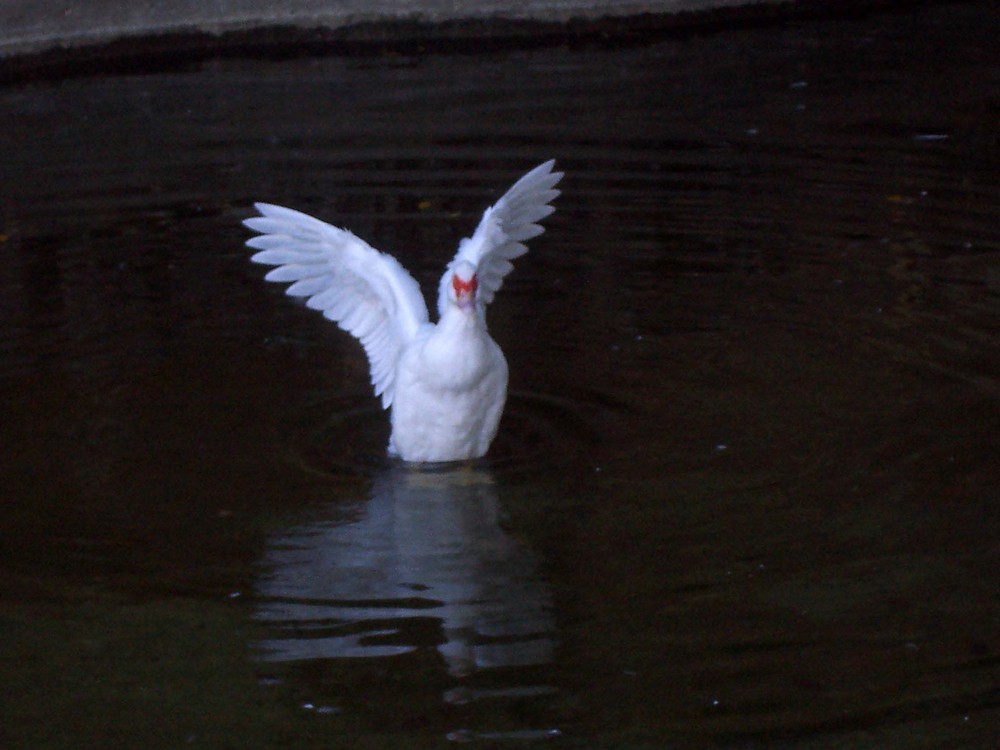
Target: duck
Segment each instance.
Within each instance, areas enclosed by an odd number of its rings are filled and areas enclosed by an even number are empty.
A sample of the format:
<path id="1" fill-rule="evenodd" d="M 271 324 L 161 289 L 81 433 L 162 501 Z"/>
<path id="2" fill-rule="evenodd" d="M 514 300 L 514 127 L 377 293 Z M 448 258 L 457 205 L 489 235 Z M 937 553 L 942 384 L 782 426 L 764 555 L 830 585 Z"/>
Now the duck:
<path id="1" fill-rule="evenodd" d="M 391 429 L 387 453 L 409 463 L 453 462 L 484 457 L 496 435 L 507 397 L 508 366 L 502 350 L 488 332 L 485 312 L 513 267 L 512 261 L 528 252 L 525 242 L 545 232 L 540 223 L 555 210 L 552 201 L 561 194 L 555 187 L 565 173 L 554 171 L 555 160 L 548 160 L 526 173 L 495 203 L 487 208 L 471 237 L 460 239 L 457 252 L 447 265 L 437 288 L 438 322 L 432 323 L 420 286 L 395 257 L 374 248 L 349 231 L 293 209 L 267 203 L 254 203 L 258 215 L 242 222 L 257 234 L 245 243 L 255 251 L 250 261 L 274 267 L 264 275 L 265 281 L 290 284 L 284 291 L 358 339 L 367 355 L 374 394 L 388 412 Z"/>

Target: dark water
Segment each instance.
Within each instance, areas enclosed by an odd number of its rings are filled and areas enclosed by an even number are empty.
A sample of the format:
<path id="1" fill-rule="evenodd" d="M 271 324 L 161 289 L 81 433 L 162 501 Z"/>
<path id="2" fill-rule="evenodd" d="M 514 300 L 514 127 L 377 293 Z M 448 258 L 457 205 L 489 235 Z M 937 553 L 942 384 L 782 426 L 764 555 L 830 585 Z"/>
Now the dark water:
<path id="1" fill-rule="evenodd" d="M 1000 233 L 1000 10 L 985 2 L 600 46 L 589 44 L 451 54 L 210 61 L 178 72 L 121 74 L 8 87 L 0 92 L 0 425 L 1 738 L 5 747 L 411 747 L 467 740 L 508 746 L 534 740 L 589 747 L 996 748 L 1000 738 Z M 475 467 L 408 473 L 382 457 L 388 426 L 368 392 L 365 356 L 351 339 L 259 280 L 240 225 L 254 199 L 291 205 L 347 227 L 397 256 L 428 289 L 484 207 L 524 170 L 552 156 L 567 173 L 557 211 L 494 303 L 490 328 L 510 361 L 512 397 L 491 457 Z"/>

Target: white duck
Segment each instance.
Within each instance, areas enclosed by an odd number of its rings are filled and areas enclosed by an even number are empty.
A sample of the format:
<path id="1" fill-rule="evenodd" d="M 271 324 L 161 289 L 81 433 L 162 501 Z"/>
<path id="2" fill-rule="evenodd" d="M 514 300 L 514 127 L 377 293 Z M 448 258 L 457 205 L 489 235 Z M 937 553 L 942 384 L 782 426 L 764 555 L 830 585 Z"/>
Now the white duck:
<path id="1" fill-rule="evenodd" d="M 544 232 L 538 222 L 555 210 L 549 203 L 560 194 L 554 187 L 564 174 L 554 171 L 552 159 L 524 175 L 483 216 L 472 238 L 462 239 L 438 286 L 439 323 L 432 324 L 418 284 L 394 258 L 378 251 L 350 232 L 288 208 L 262 203 L 254 204 L 261 215 L 243 223 L 260 234 L 246 243 L 259 251 L 250 260 L 277 267 L 264 276 L 267 281 L 294 282 L 286 291 L 291 296 L 308 298 L 306 303 L 358 339 L 367 353 L 375 395 L 381 397 L 383 408 L 390 408 L 391 432 L 388 452 L 410 462 L 441 462 L 483 457 L 495 436 L 506 398 L 508 371 L 504 355 L 486 330 L 485 309 L 512 268 L 510 261 L 528 252 L 523 242 Z"/>

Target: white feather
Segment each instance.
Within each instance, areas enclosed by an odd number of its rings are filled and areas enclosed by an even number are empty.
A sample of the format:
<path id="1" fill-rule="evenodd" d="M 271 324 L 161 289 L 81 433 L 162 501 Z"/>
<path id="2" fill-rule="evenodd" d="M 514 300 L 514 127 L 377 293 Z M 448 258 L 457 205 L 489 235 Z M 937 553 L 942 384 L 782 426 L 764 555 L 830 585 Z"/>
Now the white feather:
<path id="1" fill-rule="evenodd" d="M 295 282 L 285 291 L 292 296 L 307 297 L 306 306 L 318 310 L 352 334 L 363 335 L 378 330 L 382 335 L 362 341 L 373 371 L 374 391 L 387 409 L 394 398 L 395 365 L 403 348 L 414 339 L 420 327 L 428 322 L 427 308 L 418 285 L 395 259 L 377 251 L 351 233 L 294 210 L 259 202 L 256 207 L 262 216 L 245 220 L 245 226 L 265 234 L 248 240 L 249 247 L 262 250 L 251 257 L 254 262 L 279 266 L 265 274 L 266 281 Z"/>
<path id="2" fill-rule="evenodd" d="M 544 232 L 538 223 L 555 210 L 549 203 L 560 194 L 554 187 L 563 174 L 552 170 L 554 161 L 548 161 L 523 176 L 484 215 L 472 237 L 462 240 L 438 287 L 439 324 L 430 325 L 426 304 L 415 281 L 395 259 L 374 249 L 351 233 L 294 210 L 265 203 L 254 204 L 261 215 L 245 220 L 244 225 L 260 233 L 246 243 L 257 251 L 250 260 L 275 267 L 265 275 L 265 280 L 290 284 L 285 293 L 307 299 L 305 303 L 359 339 L 368 357 L 372 384 L 385 409 L 391 407 L 392 434 L 389 449 L 409 461 L 446 461 L 482 457 L 495 435 L 506 397 L 507 366 L 502 353 L 485 329 L 485 309 L 513 267 L 511 261 L 528 252 L 524 242 Z M 479 285 L 463 303 L 452 285 L 453 270 L 461 263 L 463 285 L 473 272 Z"/>
<path id="3" fill-rule="evenodd" d="M 553 172 L 554 159 L 540 165 L 523 176 L 491 207 L 486 209 L 473 237 L 461 240 L 458 253 L 449 265 L 439 285 L 438 308 L 440 313 L 446 305 L 451 268 L 463 259 L 476 268 L 479 281 L 479 301 L 483 307 L 491 302 L 513 266 L 508 262 L 528 252 L 522 241 L 541 235 L 545 231 L 537 222 L 551 214 L 556 209 L 548 204 L 561 193 L 554 188 L 564 174 L 560 172 Z"/>

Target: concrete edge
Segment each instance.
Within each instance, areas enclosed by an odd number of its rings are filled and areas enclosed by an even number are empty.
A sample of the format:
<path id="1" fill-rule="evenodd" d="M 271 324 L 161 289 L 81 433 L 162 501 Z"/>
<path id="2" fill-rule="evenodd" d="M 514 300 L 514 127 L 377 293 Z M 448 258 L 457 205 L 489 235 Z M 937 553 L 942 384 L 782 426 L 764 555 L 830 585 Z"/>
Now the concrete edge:
<path id="1" fill-rule="evenodd" d="M 174 69 L 214 58 L 277 59 L 307 55 L 400 53 L 421 55 L 427 51 L 472 53 L 545 44 L 631 44 L 675 34 L 707 33 L 717 30 L 809 19 L 825 19 L 906 10 L 933 4 L 933 0 L 644 0 L 379 0 L 371 7 L 362 0 L 340 0 L 336 11 L 328 11 L 337 0 L 284 0 L 280 7 L 271 0 L 219 0 L 223 3 L 263 3 L 274 10 L 269 13 L 218 14 L 178 20 L 177 13 L 157 25 L 152 17 L 113 24 L 73 23 L 61 34 L 53 25 L 48 36 L 38 32 L 40 20 L 23 15 L 19 29 L 35 29 L 35 35 L 13 33 L 17 28 L 2 25 L 11 5 L 36 10 L 55 1 L 78 7 L 72 0 L 12 0 L 0 6 L 0 85 L 124 72 L 137 73 Z M 105 10 L 130 0 L 89 0 L 85 7 L 105 6 Z M 161 5 L 203 4 L 204 0 L 146 0 Z M 321 3 L 325 13 L 306 13 L 295 5 Z M 95 12 L 89 20 L 95 22 L 104 16 Z M 968 0 L 944 0 L 958 5 Z"/>
<path id="2" fill-rule="evenodd" d="M 789 4 L 795 0 L 553 0 L 343 0 L 339 3 L 325 2 L 321 8 L 309 0 L 287 0 L 281 3 L 264 0 L 210 4 L 202 2 L 146 3 L 145 12 L 127 12 L 128 0 L 93 0 L 85 5 L 47 0 L 0 5 L 0 60 L 58 50 L 65 51 L 170 35 L 199 35 L 219 37 L 273 26 L 323 32 L 342 32 L 347 29 L 383 25 L 427 26 L 464 24 L 559 23 L 586 22 L 646 15 L 675 15 L 751 6 Z"/>

